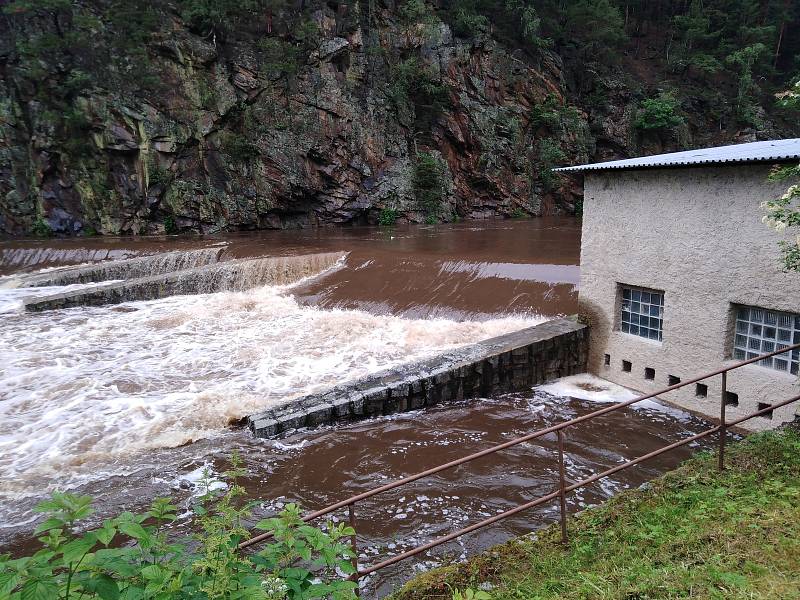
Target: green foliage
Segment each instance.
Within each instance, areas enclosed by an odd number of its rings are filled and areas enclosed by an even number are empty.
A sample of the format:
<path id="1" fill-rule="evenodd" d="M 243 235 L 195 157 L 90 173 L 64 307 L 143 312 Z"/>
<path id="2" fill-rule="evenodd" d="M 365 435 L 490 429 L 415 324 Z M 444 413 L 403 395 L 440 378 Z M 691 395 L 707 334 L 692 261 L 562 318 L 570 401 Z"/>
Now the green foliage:
<path id="1" fill-rule="evenodd" d="M 738 50 L 729 55 L 727 59 L 728 63 L 737 67 L 739 71 L 739 77 L 736 102 L 737 114 L 741 121 L 748 124 L 759 125 L 758 121 L 755 115 L 755 106 L 754 95 L 760 91 L 753 79 L 753 70 L 759 59 L 765 55 L 767 51 L 766 46 L 760 42 Z"/>
<path id="2" fill-rule="evenodd" d="M 204 35 L 218 36 L 223 38 L 236 28 L 242 21 L 252 17 L 254 13 L 263 10 L 265 2 L 261 0 L 180 0 L 179 4 L 182 17 L 194 30 Z"/>
<path id="3" fill-rule="evenodd" d="M 398 216 L 398 210 L 391 208 L 383 208 L 380 213 L 378 217 L 378 224 L 381 226 L 390 227 L 394 226 L 397 220 Z"/>
<path id="4" fill-rule="evenodd" d="M 763 222 L 780 233 L 788 230 L 800 230 L 800 184 L 795 183 L 788 188 L 786 192 L 778 198 L 766 201 L 761 204 L 761 208 L 765 211 Z M 791 241 L 782 240 L 778 242 L 781 252 L 781 265 L 784 271 L 800 271 L 800 233 L 798 233 L 795 240 Z M 800 181 L 800 165 L 784 167 L 777 169 L 770 174 L 770 181 Z"/>
<path id="5" fill-rule="evenodd" d="M 46 220 L 42 216 L 38 216 L 34 222 L 31 226 L 30 230 L 31 234 L 36 237 L 45 238 L 52 236 L 52 229 Z"/>
<path id="6" fill-rule="evenodd" d="M 417 205 L 426 215 L 426 222 L 430 224 L 436 223 L 441 216 L 445 195 L 445 183 L 444 179 L 445 169 L 441 159 L 432 153 L 421 152 L 417 154 L 413 172 L 412 186 Z"/>
<path id="7" fill-rule="evenodd" d="M 256 528 L 274 533 L 272 541 L 259 552 L 247 556 L 238 550 L 238 544 L 249 536 L 243 522 L 251 517 L 250 505 L 241 501 L 244 491 L 237 481 L 243 474 L 235 456 L 232 470 L 226 473 L 225 491 L 213 492 L 214 484 L 207 472 L 204 477 L 205 492 L 195 509 L 200 531 L 193 540 L 170 540 L 165 528 L 177 519 L 177 507 L 167 498 L 156 499 L 147 513 L 136 515 L 126 512 L 83 534 L 75 533 L 76 526 L 92 514 L 91 497 L 56 492 L 36 509 L 47 517 L 35 530 L 44 547 L 32 555 L 12 560 L 8 555 L 0 556 L 0 596 L 12 600 L 67 600 L 71 598 L 110 600 L 201 600 L 308 600 L 316 598 L 353 599 L 355 583 L 343 580 L 339 573 L 352 574 L 352 552 L 344 540 L 354 534 L 352 528 L 328 522 L 323 530 L 305 524 L 296 505 L 290 504 L 276 517 L 259 522 Z"/>
<path id="8" fill-rule="evenodd" d="M 232 162 L 239 163 L 245 163 L 253 159 L 259 155 L 259 148 L 245 136 L 239 133 L 231 132 L 226 132 L 222 138 L 222 151 Z"/>
<path id="9" fill-rule="evenodd" d="M 391 600 L 420 600 L 449 597 L 449 590 L 492 584 L 492 596 L 503 599 L 583 600 L 695 598 L 712 599 L 796 599 L 800 569 L 800 434 L 790 427 L 782 431 L 756 434 L 728 447 L 725 471 L 718 471 L 713 453 L 707 453 L 689 461 L 642 489 L 621 493 L 602 505 L 587 510 L 568 520 L 569 543 L 561 544 L 558 525 L 537 531 L 537 535 L 502 544 L 466 561 L 425 573 L 393 595 Z"/>
<path id="10" fill-rule="evenodd" d="M 683 117 L 679 114 L 680 104 L 676 97 L 671 92 L 660 93 L 657 97 L 644 100 L 640 105 L 634 124 L 636 128 L 643 130 L 662 130 L 669 129 L 682 125 L 685 121 Z"/>
<path id="11" fill-rule="evenodd" d="M 452 22 L 452 30 L 455 35 L 461 37 L 474 37 L 480 34 L 487 32 L 489 28 L 489 19 L 485 16 L 477 13 L 473 7 L 460 5 L 456 7 L 452 14 L 451 20 Z"/>
<path id="12" fill-rule="evenodd" d="M 164 231 L 167 235 L 171 235 L 179 233 L 179 229 L 177 225 L 176 221 L 173 215 L 167 215 L 164 219 L 163 223 L 164 227 Z"/>
<path id="13" fill-rule="evenodd" d="M 411 57 L 392 66 L 390 72 L 387 94 L 399 117 L 403 120 L 412 123 L 417 131 L 427 131 L 448 102 L 446 87 L 441 83 L 437 81 L 432 70 L 417 57 Z"/>
<path id="14" fill-rule="evenodd" d="M 546 190 L 553 190 L 560 181 L 560 176 L 552 171 L 554 167 L 566 160 L 567 156 L 556 139 L 549 138 L 544 138 L 539 141 L 538 148 L 539 178 Z"/>
<path id="15" fill-rule="evenodd" d="M 452 592 L 452 600 L 491 600 L 492 596 L 488 593 L 484 591 L 471 588 L 467 588 L 464 590 L 454 589 Z"/>
<path id="16" fill-rule="evenodd" d="M 613 54 L 614 49 L 620 46 L 627 38 L 624 28 L 624 20 L 620 8 L 608 0 L 578 0 L 567 3 L 563 23 L 559 30 L 559 39 L 561 44 L 574 46 L 582 56 L 595 60 L 599 59 L 608 60 Z"/>

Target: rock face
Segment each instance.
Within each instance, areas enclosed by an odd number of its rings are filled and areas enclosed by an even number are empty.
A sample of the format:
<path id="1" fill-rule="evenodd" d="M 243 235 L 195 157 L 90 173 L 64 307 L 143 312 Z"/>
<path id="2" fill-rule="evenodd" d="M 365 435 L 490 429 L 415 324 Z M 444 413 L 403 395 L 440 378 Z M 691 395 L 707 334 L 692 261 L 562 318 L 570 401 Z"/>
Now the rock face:
<path id="1" fill-rule="evenodd" d="M 582 193 L 578 180 L 551 176 L 548 168 L 557 164 L 676 149 L 687 144 L 736 139 L 737 132 L 712 128 L 701 110 L 681 129 L 643 138 L 632 127 L 635 108 L 645 93 L 633 74 L 602 75 L 565 67 L 559 54 L 542 49 L 535 58 L 506 46 L 486 32 L 469 39 L 455 38 L 447 24 L 435 18 L 419 23 L 402 22 L 391 2 L 367 15 L 360 7 L 368 4 L 329 2 L 309 14 L 318 37 L 295 57 L 291 67 L 264 58 L 270 42 L 287 38 L 259 20 L 248 33 L 222 39 L 193 31 L 176 12 L 138 49 L 148 58 L 154 91 L 123 89 L 102 82 L 73 92 L 69 77 L 58 79 L 57 66 L 47 66 L 58 86 L 44 89 L 47 99 L 62 93 L 69 119 L 48 107 L 30 72 L 22 67 L 10 42 L 15 25 L 7 16 L 0 27 L 0 105 L 0 231 L 9 234 L 144 234 L 322 226 L 396 219 L 415 221 L 572 213 Z M 421 156 L 435 166 L 433 182 L 420 182 Z M 781 134 L 768 122 L 758 136 Z"/>

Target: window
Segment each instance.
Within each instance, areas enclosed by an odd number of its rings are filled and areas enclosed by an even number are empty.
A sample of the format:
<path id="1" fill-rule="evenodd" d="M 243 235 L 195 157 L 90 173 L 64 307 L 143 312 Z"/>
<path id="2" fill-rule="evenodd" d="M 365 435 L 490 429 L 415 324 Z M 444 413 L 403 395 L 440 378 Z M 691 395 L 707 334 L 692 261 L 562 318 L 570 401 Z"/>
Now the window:
<path id="1" fill-rule="evenodd" d="M 696 386 L 696 396 L 704 398 L 708 396 L 708 389 L 707 384 L 697 383 Z"/>
<path id="2" fill-rule="evenodd" d="M 655 378 L 655 369 L 648 367 L 646 367 L 644 371 L 644 375 L 645 379 L 652 380 L 656 379 Z"/>
<path id="3" fill-rule="evenodd" d="M 733 348 L 733 358 L 739 360 L 750 359 L 800 342 L 800 315 L 751 307 L 737 307 L 736 324 Z M 793 374 L 798 374 L 800 362 L 800 349 L 758 361 L 758 365 Z"/>
<path id="4" fill-rule="evenodd" d="M 664 293 L 659 291 L 627 287 L 622 286 L 622 304 L 620 330 L 624 332 L 657 341 L 662 341 L 663 321 Z"/>
<path id="5" fill-rule="evenodd" d="M 630 361 L 624 360 L 622 362 L 622 370 L 625 372 L 631 372 L 632 368 L 632 364 Z"/>

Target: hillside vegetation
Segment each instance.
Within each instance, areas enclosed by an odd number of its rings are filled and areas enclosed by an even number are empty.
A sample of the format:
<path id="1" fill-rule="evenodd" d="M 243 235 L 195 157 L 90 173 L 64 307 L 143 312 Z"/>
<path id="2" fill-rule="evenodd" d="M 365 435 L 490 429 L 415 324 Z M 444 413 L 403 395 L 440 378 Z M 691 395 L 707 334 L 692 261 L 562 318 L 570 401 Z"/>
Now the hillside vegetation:
<path id="1" fill-rule="evenodd" d="M 2 0 L 0 19 L 0 232 L 15 234 L 134 234 L 217 231 L 328 225 L 570 213 L 580 208 L 580 182 L 551 174 L 551 166 L 721 143 L 797 135 L 798 124 L 776 106 L 774 93 L 787 89 L 800 72 L 800 7 L 790 0 L 576 0 L 468 0 L 464 1 L 382 0 Z"/>

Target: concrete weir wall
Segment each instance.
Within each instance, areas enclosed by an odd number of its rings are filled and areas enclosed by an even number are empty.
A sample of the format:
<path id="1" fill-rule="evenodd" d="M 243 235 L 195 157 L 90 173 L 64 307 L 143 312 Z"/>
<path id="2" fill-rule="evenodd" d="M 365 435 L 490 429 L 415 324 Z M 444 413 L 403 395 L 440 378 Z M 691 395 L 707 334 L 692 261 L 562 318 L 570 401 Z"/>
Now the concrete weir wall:
<path id="1" fill-rule="evenodd" d="M 324 393 L 310 395 L 248 417 L 246 422 L 256 437 L 271 437 L 293 429 L 359 419 L 418 409 L 452 401 L 528 389 L 533 385 L 555 378 L 585 371 L 588 354 L 588 328 L 570 317 L 551 321 L 529 328 L 494 338 L 423 361 L 400 366 L 351 383 L 336 387 Z"/>
<path id="2" fill-rule="evenodd" d="M 108 261 L 96 264 L 62 268 L 47 272 L 23 275 L 15 279 L 16 287 L 29 287 L 62 286 L 114 280 L 133 279 L 200 267 L 218 262 L 223 249 L 219 247 L 160 253 L 128 259 Z"/>
<path id="3" fill-rule="evenodd" d="M 347 254 L 343 252 L 335 252 L 295 256 L 232 260 L 196 268 L 109 284 L 63 293 L 34 298 L 24 303 L 27 311 L 40 311 L 82 306 L 97 306 L 132 301 L 151 300 L 169 296 L 210 293 L 225 291 L 243 291 L 263 285 L 280 285 L 293 283 L 305 277 L 315 275 L 333 266 Z"/>

